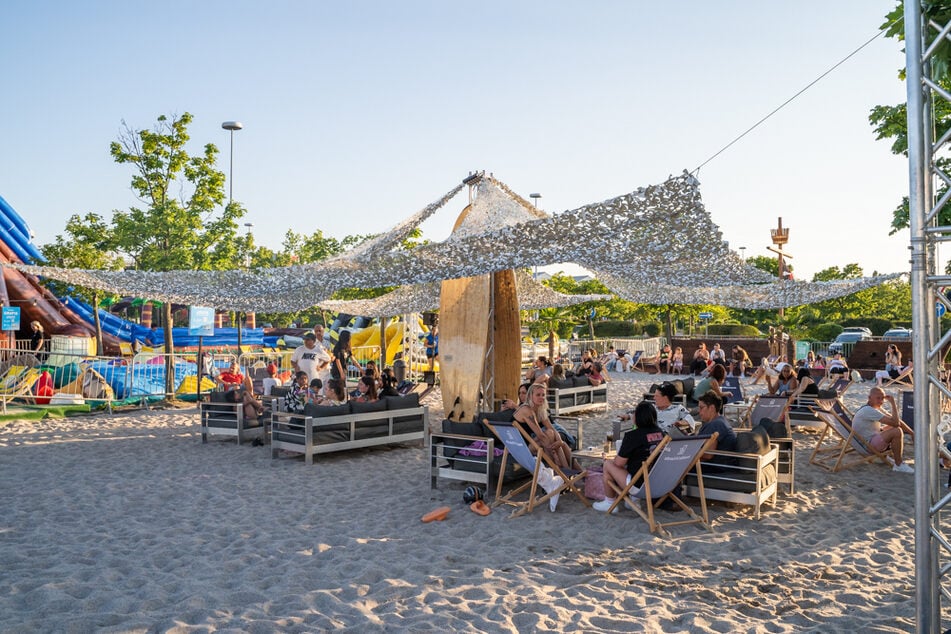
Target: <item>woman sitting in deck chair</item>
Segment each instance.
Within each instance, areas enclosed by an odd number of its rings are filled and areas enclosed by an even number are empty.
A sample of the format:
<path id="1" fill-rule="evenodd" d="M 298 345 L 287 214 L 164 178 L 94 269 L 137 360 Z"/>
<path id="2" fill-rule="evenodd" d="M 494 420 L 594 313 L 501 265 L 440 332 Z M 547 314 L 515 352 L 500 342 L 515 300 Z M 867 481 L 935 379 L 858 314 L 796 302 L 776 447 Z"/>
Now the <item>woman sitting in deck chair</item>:
<path id="1" fill-rule="evenodd" d="M 535 383 L 528 388 L 527 403 L 520 405 L 514 415 L 514 420 L 522 425 L 535 439 L 537 443 L 552 459 L 562 469 L 571 469 L 573 462 L 569 445 L 564 441 L 552 424 L 548 415 L 547 396 L 547 388 L 544 384 Z"/>

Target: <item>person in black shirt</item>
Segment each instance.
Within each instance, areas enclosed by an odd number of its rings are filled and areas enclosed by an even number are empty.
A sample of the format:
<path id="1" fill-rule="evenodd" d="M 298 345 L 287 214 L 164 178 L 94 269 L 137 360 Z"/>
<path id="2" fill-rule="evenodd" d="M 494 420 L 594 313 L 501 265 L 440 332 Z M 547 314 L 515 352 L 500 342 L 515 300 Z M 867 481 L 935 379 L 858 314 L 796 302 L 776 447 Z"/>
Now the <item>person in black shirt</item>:
<path id="1" fill-rule="evenodd" d="M 615 458 L 604 462 L 604 488 L 606 495 L 623 489 L 631 480 L 659 443 L 663 440 L 664 434 L 657 422 L 656 410 L 652 402 L 642 401 L 634 410 L 635 428 L 626 433 Z M 614 505 L 615 498 L 608 497 L 592 505 L 595 510 L 606 512 Z M 631 488 L 631 494 L 635 493 L 637 489 Z"/>

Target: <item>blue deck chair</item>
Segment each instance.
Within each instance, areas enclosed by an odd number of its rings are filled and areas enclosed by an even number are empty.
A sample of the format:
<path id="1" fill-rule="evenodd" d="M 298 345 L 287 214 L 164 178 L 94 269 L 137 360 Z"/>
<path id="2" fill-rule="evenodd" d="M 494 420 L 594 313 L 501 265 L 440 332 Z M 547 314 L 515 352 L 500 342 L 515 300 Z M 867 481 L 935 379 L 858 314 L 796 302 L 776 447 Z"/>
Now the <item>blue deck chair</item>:
<path id="1" fill-rule="evenodd" d="M 484 420 L 483 424 L 504 444 L 500 473 L 504 473 L 510 456 L 532 475 L 531 481 L 515 487 L 503 496 L 501 492 L 503 484 L 503 478 L 498 479 L 495 497 L 492 506 L 507 504 L 515 507 L 510 517 L 515 517 L 532 511 L 536 506 L 543 505 L 553 496 L 571 490 L 586 506 L 591 506 L 580 487 L 587 470 L 562 470 L 554 461 L 517 422 L 492 421 Z M 539 475 L 542 467 L 549 467 L 555 476 L 560 476 L 564 482 L 561 486 L 546 493 L 539 484 Z M 528 500 L 516 500 L 527 488 L 529 492 Z M 531 449 L 535 450 L 534 456 Z"/>
<path id="2" fill-rule="evenodd" d="M 733 403 L 745 401 L 741 385 L 740 384 L 740 377 L 734 376 L 726 376 L 721 386 L 721 391 L 730 394 L 730 398 L 727 402 Z"/>
<path id="3" fill-rule="evenodd" d="M 758 425 L 763 418 L 768 418 L 773 421 L 785 423 L 789 432 L 789 422 L 788 417 L 789 399 L 787 396 L 771 395 L 759 395 L 753 403 L 744 421 L 744 427 L 752 427 Z"/>
<path id="4" fill-rule="evenodd" d="M 670 526 L 698 523 L 708 530 L 712 530 L 707 513 L 700 462 L 702 456 L 716 447 L 718 433 L 708 436 L 696 436 L 677 438 L 666 436 L 651 454 L 631 480 L 621 491 L 614 490 L 616 501 L 609 510 L 610 515 L 623 501 L 649 524 L 650 531 L 669 536 L 666 528 Z M 681 483 L 692 469 L 698 480 L 700 511 L 699 515 L 679 497 Z M 665 522 L 659 522 L 654 511 L 669 498 L 688 515 L 688 519 Z M 640 488 L 633 490 L 637 481 L 642 481 Z M 640 501 L 644 501 L 645 510 L 641 508 Z"/>

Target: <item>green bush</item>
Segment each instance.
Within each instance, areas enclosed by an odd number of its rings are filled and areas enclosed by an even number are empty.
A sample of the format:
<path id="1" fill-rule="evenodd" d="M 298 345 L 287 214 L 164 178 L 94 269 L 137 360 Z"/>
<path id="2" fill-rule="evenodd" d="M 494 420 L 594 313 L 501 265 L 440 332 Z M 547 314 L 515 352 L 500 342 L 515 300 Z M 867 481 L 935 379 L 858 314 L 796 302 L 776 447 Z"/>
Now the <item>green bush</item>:
<path id="1" fill-rule="evenodd" d="M 635 331 L 635 325 L 629 321 L 613 320 L 599 321 L 594 323 L 594 329 L 595 337 L 603 338 L 618 337 L 632 337 L 641 333 Z"/>
<path id="2" fill-rule="evenodd" d="M 660 323 L 651 321 L 643 324 L 643 331 L 647 336 L 652 337 L 656 337 L 661 334 L 662 328 Z"/>
<path id="3" fill-rule="evenodd" d="M 861 318 L 852 318 L 839 322 L 844 327 L 865 327 L 869 328 L 874 336 L 882 336 L 885 332 L 893 327 L 893 322 L 887 319 L 872 317 L 863 317 Z"/>
<path id="4" fill-rule="evenodd" d="M 843 331 L 843 327 L 835 323 L 826 323 L 815 327 L 810 330 L 808 338 L 814 341 L 832 341 Z"/>
<path id="5" fill-rule="evenodd" d="M 709 324 L 706 329 L 706 333 L 711 336 L 730 336 L 759 337 L 763 335 L 755 326 L 747 324 Z"/>

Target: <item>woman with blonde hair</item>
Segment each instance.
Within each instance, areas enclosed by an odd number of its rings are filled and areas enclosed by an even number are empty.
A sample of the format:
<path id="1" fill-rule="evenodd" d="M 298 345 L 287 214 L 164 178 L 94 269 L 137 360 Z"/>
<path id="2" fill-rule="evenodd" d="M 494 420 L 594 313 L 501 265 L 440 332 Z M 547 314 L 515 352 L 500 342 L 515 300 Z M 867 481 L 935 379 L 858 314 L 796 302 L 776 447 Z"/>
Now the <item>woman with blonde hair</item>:
<path id="1" fill-rule="evenodd" d="M 35 353 L 40 352 L 44 345 L 45 341 L 44 329 L 41 322 L 33 320 L 30 325 L 32 332 L 30 343 L 30 350 Z"/>
<path id="2" fill-rule="evenodd" d="M 534 383 L 528 389 L 527 402 L 519 407 L 514 414 L 514 420 L 523 425 L 535 439 L 536 443 L 545 451 L 560 468 L 565 469 L 572 468 L 571 448 L 564 441 L 554 427 L 549 417 L 547 402 L 547 389 L 544 384 Z"/>

